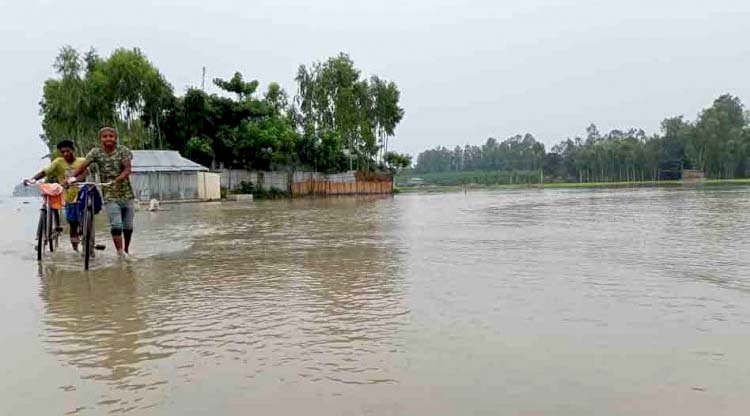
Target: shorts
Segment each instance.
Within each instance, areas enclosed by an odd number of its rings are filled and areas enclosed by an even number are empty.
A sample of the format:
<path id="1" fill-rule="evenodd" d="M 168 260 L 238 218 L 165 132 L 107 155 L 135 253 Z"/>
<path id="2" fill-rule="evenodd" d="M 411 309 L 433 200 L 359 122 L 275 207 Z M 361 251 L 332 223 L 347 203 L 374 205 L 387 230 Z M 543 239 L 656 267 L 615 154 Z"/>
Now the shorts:
<path id="1" fill-rule="evenodd" d="M 77 202 L 70 202 L 65 204 L 65 211 L 66 219 L 69 224 L 76 223 L 80 223 L 80 217 Z"/>
<path id="2" fill-rule="evenodd" d="M 110 201 L 106 203 L 105 207 L 107 214 L 111 231 L 133 230 L 134 208 L 134 200 L 130 200 L 122 201 Z"/>

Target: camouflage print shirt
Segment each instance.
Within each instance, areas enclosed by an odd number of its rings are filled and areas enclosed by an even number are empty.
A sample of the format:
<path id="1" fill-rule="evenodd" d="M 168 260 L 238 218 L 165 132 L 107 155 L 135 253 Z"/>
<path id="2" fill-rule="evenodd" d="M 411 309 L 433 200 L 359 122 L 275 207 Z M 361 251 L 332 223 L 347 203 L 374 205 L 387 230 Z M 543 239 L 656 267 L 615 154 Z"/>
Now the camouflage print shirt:
<path id="1" fill-rule="evenodd" d="M 110 182 L 115 180 L 123 171 L 125 160 L 132 160 L 132 153 L 126 146 L 117 145 L 114 151 L 110 154 L 106 153 L 102 148 L 94 148 L 86 155 L 86 161 L 91 164 L 96 166 L 98 170 L 101 182 Z M 101 190 L 106 202 L 122 202 L 134 199 L 134 193 L 129 178 L 123 182 L 114 184 Z"/>

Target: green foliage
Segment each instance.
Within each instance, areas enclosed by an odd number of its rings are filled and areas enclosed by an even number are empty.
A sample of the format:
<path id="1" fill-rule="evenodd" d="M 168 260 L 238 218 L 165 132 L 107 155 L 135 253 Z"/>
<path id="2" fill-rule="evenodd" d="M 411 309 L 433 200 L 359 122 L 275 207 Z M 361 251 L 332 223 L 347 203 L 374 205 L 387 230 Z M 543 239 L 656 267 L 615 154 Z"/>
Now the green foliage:
<path id="1" fill-rule="evenodd" d="M 442 147 L 426 151 L 417 156 L 416 172 L 466 171 L 485 170 L 505 171 L 520 170 L 539 170 L 542 166 L 545 154 L 544 145 L 536 141 L 532 135 L 528 134 L 524 136 L 517 135 L 499 143 L 493 138 L 489 138 L 483 146 L 467 146 L 463 148 L 457 147 L 452 150 Z"/>
<path id="2" fill-rule="evenodd" d="M 241 73 L 235 72 L 232 78 L 228 81 L 218 78 L 214 79 L 214 84 L 225 91 L 236 94 L 239 101 L 242 101 L 254 94 L 258 87 L 259 83 L 255 80 L 249 82 L 245 82 Z"/>
<path id="3" fill-rule="evenodd" d="M 272 187 L 268 193 L 269 197 L 272 199 L 277 199 L 284 198 L 287 196 L 287 192 L 284 191 L 277 188 Z"/>
<path id="4" fill-rule="evenodd" d="M 273 113 L 277 114 L 281 114 L 289 108 L 289 102 L 288 97 L 286 93 L 281 87 L 278 83 L 271 82 L 268 87 L 267 91 L 264 96 L 264 100 L 272 109 Z"/>
<path id="5" fill-rule="evenodd" d="M 138 49 L 118 49 L 105 59 L 92 50 L 83 56 L 72 47 L 63 47 L 53 64 L 59 77 L 46 81 L 41 106 L 45 141 L 52 149 L 59 140 L 71 138 L 83 152 L 98 144 L 97 131 L 103 125 L 114 125 L 120 131 L 121 141 L 135 149 L 173 149 L 206 166 L 265 170 L 307 168 L 328 172 L 339 172 L 354 166 L 367 171 L 377 167 L 376 158 L 384 156 L 388 138 L 394 136 L 396 126 L 404 114 L 398 104 L 400 95 L 396 84 L 374 77 L 365 80 L 350 58 L 343 54 L 312 66 L 310 70 L 301 65 L 298 73 L 299 95 L 292 101 L 278 83 L 270 83 L 264 93 L 258 93 L 259 84 L 257 80 L 246 81 L 238 71 L 229 80 L 217 78 L 212 82 L 224 92 L 210 95 L 196 88 L 189 88 L 182 97 L 175 97 L 171 87 L 159 72 Z"/>
<path id="6" fill-rule="evenodd" d="M 249 181 L 242 181 L 237 189 L 234 193 L 239 194 L 252 194 L 255 199 L 275 199 L 286 198 L 288 195 L 288 193 L 284 191 L 274 187 L 267 189 L 260 187 L 256 187 L 254 183 Z"/>
<path id="7" fill-rule="evenodd" d="M 384 157 L 384 162 L 388 170 L 395 174 L 401 170 L 410 167 L 412 163 L 412 159 L 411 155 L 405 154 L 399 154 L 395 152 L 387 152 Z"/>
<path id="8" fill-rule="evenodd" d="M 237 192 L 241 194 L 253 194 L 257 191 L 253 183 L 248 181 L 241 181 L 239 185 Z"/>
<path id="9" fill-rule="evenodd" d="M 186 144 L 184 153 L 186 157 L 198 163 L 209 166 L 213 160 L 214 156 L 211 140 L 206 138 L 192 137 Z"/>
<path id="10" fill-rule="evenodd" d="M 296 79 L 299 86 L 299 94 L 296 98 L 296 105 L 293 113 L 303 135 L 300 157 L 302 163 L 324 171 L 341 170 L 340 159 L 348 160 L 349 167 L 367 171 L 375 168 L 375 159 L 386 146 L 387 139 L 394 135 L 396 126 L 403 117 L 404 111 L 399 105 L 400 92 L 394 83 L 383 81 L 374 75 L 370 80 L 361 78 L 361 71 L 357 69 L 349 56 L 342 54 L 321 63 L 315 63 L 310 67 L 303 65 L 299 67 Z"/>
<path id="11" fill-rule="evenodd" d="M 407 184 L 409 180 L 417 177 L 421 179 L 425 185 L 449 186 L 472 185 L 498 185 L 539 184 L 541 178 L 540 171 L 499 171 L 478 170 L 474 171 L 456 171 L 421 173 L 413 173 L 396 176 L 396 184 L 401 185 Z"/>
<path id="12" fill-rule="evenodd" d="M 138 49 L 117 49 L 106 59 L 101 57 L 92 49 L 83 56 L 71 47 L 65 46 L 60 51 L 53 65 L 59 77 L 46 80 L 43 89 L 43 98 L 40 104 L 44 134 L 42 138 L 52 150 L 56 143 L 64 139 L 73 140 L 81 151 L 85 151 L 98 144 L 97 131 L 102 125 L 112 125 L 118 129 L 124 142 L 135 148 L 159 148 L 163 146 L 160 124 L 164 120 L 166 111 L 173 98 L 172 88 L 158 71 Z"/>
<path id="13" fill-rule="evenodd" d="M 268 190 L 261 188 L 254 189 L 253 196 L 256 199 L 280 199 L 288 197 L 288 193 L 284 191 L 274 187 L 273 187 Z"/>
<path id="14" fill-rule="evenodd" d="M 489 138 L 483 146 L 456 147 L 452 150 L 442 147 L 425 151 L 418 156 L 415 170 L 419 173 L 437 172 L 542 170 L 548 180 L 587 182 L 617 182 L 652 181 L 678 178 L 683 168 L 700 169 L 710 178 L 725 179 L 750 177 L 750 121 L 739 98 L 724 94 L 715 101 L 712 106 L 702 111 L 694 123 L 685 120 L 682 116 L 664 119 L 661 134 L 647 136 L 641 129 L 615 130 L 603 135 L 593 123 L 586 130 L 586 137 L 568 138 L 557 144 L 547 154 L 542 145 L 529 135 L 513 137 L 501 143 Z"/>
<path id="15" fill-rule="evenodd" d="M 742 104 L 738 98 L 728 95 L 723 95 L 716 100 L 712 107 L 703 110 L 695 124 L 686 146 L 686 151 L 688 156 L 698 169 L 706 171 L 712 178 L 733 178 L 737 176 L 743 176 L 748 167 L 748 144 L 747 137 L 748 121 Z"/>
<path id="16" fill-rule="evenodd" d="M 236 94 L 233 99 L 214 94 L 209 95 L 200 90 L 190 88 L 184 96 L 175 100 L 168 114 L 164 133 L 169 146 L 184 153 L 192 159 L 204 164 L 232 168 L 248 168 L 264 170 L 293 165 L 296 161 L 295 153 L 298 140 L 298 135 L 292 120 L 288 115 L 289 110 L 285 92 L 276 84 L 272 84 L 263 99 L 256 98 L 254 94 L 258 85 L 257 81 L 245 82 L 241 74 L 236 73 L 230 81 L 218 79 L 213 82 L 226 91 Z M 195 152 L 196 142 L 191 143 L 196 136 L 204 138 L 200 152 Z M 205 144 L 210 144 L 211 152 L 207 151 Z M 201 161 L 193 157 L 202 157 Z"/>

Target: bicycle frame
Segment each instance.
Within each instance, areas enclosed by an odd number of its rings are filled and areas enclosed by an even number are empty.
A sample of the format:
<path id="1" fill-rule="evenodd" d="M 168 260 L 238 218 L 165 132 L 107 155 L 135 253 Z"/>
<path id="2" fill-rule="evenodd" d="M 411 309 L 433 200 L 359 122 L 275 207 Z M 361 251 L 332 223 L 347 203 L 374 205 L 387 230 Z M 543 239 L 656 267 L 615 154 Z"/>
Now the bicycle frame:
<path id="1" fill-rule="evenodd" d="M 50 196 L 42 194 L 43 201 L 40 210 L 40 216 L 37 231 L 37 260 L 41 262 L 45 248 L 48 248 L 50 252 L 54 252 L 58 247 L 60 233 L 59 229 L 60 225 L 60 215 L 58 210 L 52 208 L 50 201 Z M 40 184 L 34 184 L 37 186 Z M 56 216 L 56 211 L 58 211 Z"/>
<path id="2" fill-rule="evenodd" d="M 90 265 L 90 261 L 93 252 L 96 248 L 95 241 L 95 225 L 94 221 L 95 217 L 94 210 L 94 196 L 93 191 L 100 187 L 110 186 L 110 183 L 81 182 L 72 184 L 72 186 L 87 187 L 90 189 L 85 202 L 84 212 L 82 213 L 81 224 L 81 241 L 83 245 L 84 265 L 84 269 L 88 270 Z"/>

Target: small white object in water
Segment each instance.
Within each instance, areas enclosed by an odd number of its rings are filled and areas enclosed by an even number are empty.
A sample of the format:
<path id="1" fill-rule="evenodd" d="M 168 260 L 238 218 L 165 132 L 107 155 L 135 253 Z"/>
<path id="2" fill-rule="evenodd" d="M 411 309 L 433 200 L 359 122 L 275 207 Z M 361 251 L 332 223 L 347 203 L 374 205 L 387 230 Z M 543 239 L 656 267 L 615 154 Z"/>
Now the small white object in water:
<path id="1" fill-rule="evenodd" d="M 156 199 L 151 199 L 150 202 L 149 207 L 149 211 L 156 211 L 160 210 L 160 205 L 158 200 Z"/>

